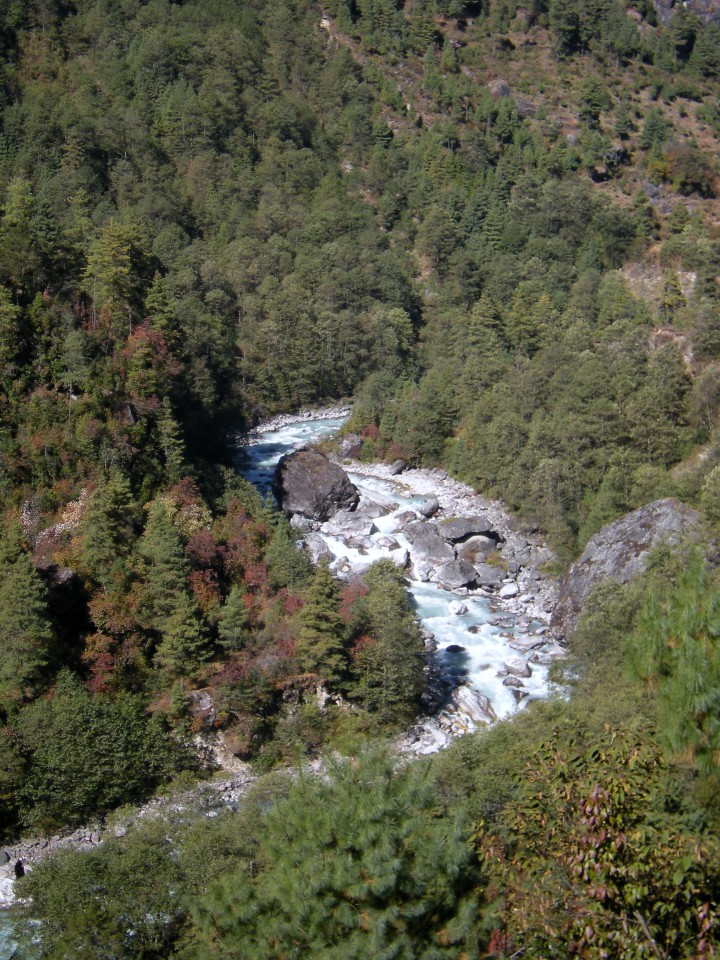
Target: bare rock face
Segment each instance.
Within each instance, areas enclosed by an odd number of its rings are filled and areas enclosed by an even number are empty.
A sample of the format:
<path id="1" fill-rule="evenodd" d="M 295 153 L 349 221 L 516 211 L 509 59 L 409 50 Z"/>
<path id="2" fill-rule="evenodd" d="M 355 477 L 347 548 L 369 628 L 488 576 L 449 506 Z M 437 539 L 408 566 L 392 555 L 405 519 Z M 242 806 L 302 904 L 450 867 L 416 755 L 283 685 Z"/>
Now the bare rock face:
<path id="1" fill-rule="evenodd" d="M 570 635 L 576 626 L 585 600 L 595 586 L 610 577 L 624 584 L 645 569 L 648 551 L 661 544 L 675 544 L 698 523 L 699 513 L 675 499 L 669 498 L 650 503 L 605 526 L 591 538 L 581 556 L 572 566 L 560 584 L 559 598 L 552 616 L 552 629 L 557 634 Z"/>
<path id="2" fill-rule="evenodd" d="M 358 492 L 343 469 L 315 450 L 305 449 L 283 456 L 276 467 L 272 488 L 282 510 L 288 515 L 298 514 L 313 520 L 326 521 L 340 510 L 354 510 L 359 500 Z"/>
<path id="3" fill-rule="evenodd" d="M 695 14 L 704 26 L 710 23 L 720 23 L 720 0 L 687 0 L 683 4 L 677 0 L 654 0 L 654 7 L 658 18 L 665 27 L 669 24 L 680 9 L 685 8 L 687 12 Z"/>

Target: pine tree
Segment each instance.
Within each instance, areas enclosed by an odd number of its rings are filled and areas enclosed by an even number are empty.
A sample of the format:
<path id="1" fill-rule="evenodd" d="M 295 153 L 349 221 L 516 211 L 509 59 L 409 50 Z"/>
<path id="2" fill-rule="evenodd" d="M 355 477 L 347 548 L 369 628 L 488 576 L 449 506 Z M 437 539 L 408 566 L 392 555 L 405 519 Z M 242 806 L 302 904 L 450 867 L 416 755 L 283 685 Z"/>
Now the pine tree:
<path id="1" fill-rule="evenodd" d="M 20 340 L 21 342 L 21 311 L 12 301 L 9 291 L 4 287 L 0 285 L 0 383 L 6 391 L 10 391 L 18 370 Z"/>
<path id="2" fill-rule="evenodd" d="M 132 494 L 128 480 L 120 470 L 114 468 L 107 479 L 100 483 L 91 498 L 82 521 L 83 547 L 82 558 L 90 576 L 107 589 L 114 580 L 127 574 L 127 561 L 131 551 L 134 538 L 134 525 L 136 521 L 138 508 Z"/>
<path id="3" fill-rule="evenodd" d="M 170 678 L 184 678 L 190 676 L 207 656 L 209 651 L 207 629 L 196 601 L 187 591 L 183 591 L 175 596 L 172 614 L 159 625 L 162 638 L 155 654 L 154 661 Z"/>
<path id="4" fill-rule="evenodd" d="M 174 313 L 172 308 L 171 295 L 167 280 L 156 272 L 145 299 L 145 314 L 149 318 L 152 328 L 161 332 L 169 340 L 173 337 L 174 329 Z"/>
<path id="5" fill-rule="evenodd" d="M 410 604 L 402 575 L 391 561 L 378 561 L 365 573 L 364 580 L 370 591 L 362 602 L 363 629 L 370 638 L 359 649 L 356 661 L 358 680 L 355 692 L 365 708 L 379 715 L 385 723 L 408 722 L 416 713 L 426 684 L 424 647 Z"/>
<path id="6" fill-rule="evenodd" d="M 247 630 L 248 620 L 247 609 L 244 602 L 244 592 L 241 587 L 234 585 L 231 589 L 225 603 L 222 608 L 218 624 L 218 634 L 223 647 L 230 651 L 236 651 L 241 649 L 247 637 Z"/>
<path id="7" fill-rule="evenodd" d="M 396 958 L 400 960 L 440 960 L 476 956 L 480 938 L 477 921 L 478 908 L 483 905 L 481 872 L 458 820 L 437 815 L 437 789 L 421 764 L 401 765 L 376 751 L 339 765 L 327 764 L 323 779 L 298 778 L 285 801 L 275 805 L 258 823 L 258 870 L 237 872 L 221 879 L 199 903 L 195 912 L 198 960 L 309 958 L 316 960 L 368 960 L 372 958 Z"/>
<path id="8" fill-rule="evenodd" d="M 179 597 L 186 592 L 187 577 L 190 570 L 180 537 L 175 527 L 167 505 L 160 500 L 156 500 L 150 506 L 147 524 L 139 546 L 140 555 L 146 561 L 145 576 L 145 607 L 151 625 L 160 630 L 164 622 L 174 613 Z"/>
<path id="9" fill-rule="evenodd" d="M 185 447 L 179 426 L 173 415 L 169 399 L 165 397 L 162 404 L 162 409 L 158 421 L 158 429 L 160 437 L 160 442 L 165 462 L 167 480 L 171 484 L 176 484 L 186 475 L 187 471 L 185 460 Z"/>
<path id="10" fill-rule="evenodd" d="M 345 625 L 338 611 L 339 603 L 339 593 L 337 585 L 326 563 L 320 563 L 305 594 L 305 605 L 300 612 L 300 628 L 296 646 L 299 663 L 303 671 L 317 673 L 333 685 L 340 683 L 346 676 L 348 662 L 344 644 L 345 638 Z"/>
<path id="11" fill-rule="evenodd" d="M 48 609 L 46 589 L 29 556 L 21 551 L 11 563 L 3 563 L 0 572 L 0 709 L 7 710 L 10 705 L 22 699 L 39 678 L 46 663 L 53 635 Z"/>

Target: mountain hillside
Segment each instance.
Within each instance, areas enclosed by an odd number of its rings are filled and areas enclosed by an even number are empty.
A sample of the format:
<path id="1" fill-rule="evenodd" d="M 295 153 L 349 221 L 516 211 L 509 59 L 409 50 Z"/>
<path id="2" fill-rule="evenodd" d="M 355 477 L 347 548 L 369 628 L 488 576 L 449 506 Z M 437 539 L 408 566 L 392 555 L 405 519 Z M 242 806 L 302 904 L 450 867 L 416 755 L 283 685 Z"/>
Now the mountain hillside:
<path id="1" fill-rule="evenodd" d="M 627 4 L 624 0 L 117 0 L 32 0 L 0 4 L 0 834 L 3 844 L 109 817 L 102 845 L 49 858 L 18 885 L 32 901 L 17 922 L 26 957 L 211 958 L 553 957 L 706 960 L 717 950 L 720 846 L 720 571 L 720 16 L 716 0 Z M 511 508 L 517 531 L 549 540 L 558 558 L 537 576 L 560 575 L 606 524 L 658 500 L 693 517 L 693 539 L 654 549 L 635 581 L 601 583 L 588 595 L 553 681 L 560 692 L 429 759 L 401 765 L 375 741 L 394 743 L 428 701 L 426 649 L 402 572 L 385 561 L 342 583 L 296 545 L 297 528 L 237 474 L 237 436 L 263 416 L 351 398 L 350 445 L 363 460 L 440 467 Z M 198 757 L 196 735 L 210 732 L 259 777 L 256 791 L 218 818 L 179 810 L 133 824 L 133 805 L 213 775 Z M 493 584 L 513 570 L 500 552 L 482 567 Z M 319 759 L 322 777 L 277 774 Z"/>

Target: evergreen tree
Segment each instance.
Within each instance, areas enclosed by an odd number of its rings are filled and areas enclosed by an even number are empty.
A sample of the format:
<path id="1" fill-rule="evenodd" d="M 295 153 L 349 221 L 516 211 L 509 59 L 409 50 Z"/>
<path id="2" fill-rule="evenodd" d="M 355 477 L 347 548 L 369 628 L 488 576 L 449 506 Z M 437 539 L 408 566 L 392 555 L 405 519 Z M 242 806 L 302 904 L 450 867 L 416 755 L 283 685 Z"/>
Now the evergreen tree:
<path id="1" fill-rule="evenodd" d="M 173 415 L 169 399 L 165 397 L 162 404 L 162 409 L 158 421 L 158 429 L 160 437 L 160 443 L 164 459 L 167 478 L 170 484 L 176 484 L 186 475 L 187 471 L 185 457 L 185 447 L 179 426 Z"/>
<path id="2" fill-rule="evenodd" d="M 590 72 L 583 81 L 580 87 L 580 119 L 592 129 L 598 129 L 601 112 L 609 108 L 610 100 L 606 86 L 596 74 Z"/>
<path id="3" fill-rule="evenodd" d="M 423 644 L 406 591 L 403 577 L 391 561 L 378 561 L 363 576 L 369 592 L 362 602 L 362 629 L 367 635 L 356 655 L 355 668 L 358 678 L 355 694 L 367 710 L 378 714 L 385 723 L 407 722 L 416 714 L 425 685 L 425 661 Z"/>
<path id="4" fill-rule="evenodd" d="M 83 562 L 90 576 L 107 589 L 114 580 L 127 576 L 127 562 L 132 549 L 138 509 L 126 477 L 119 469 L 112 469 L 108 478 L 99 484 L 91 498 L 82 520 L 83 550 Z"/>
<path id="5" fill-rule="evenodd" d="M 218 624 L 218 634 L 223 647 L 230 651 L 237 651 L 242 648 L 247 638 L 248 615 L 244 600 L 244 592 L 240 586 L 233 585 L 222 608 Z"/>
<path id="6" fill-rule="evenodd" d="M 366 960 L 370 957 L 424 960 L 477 956 L 481 935 L 477 921 L 478 903 L 482 904 L 482 876 L 457 820 L 437 815 L 436 793 L 422 764 L 398 765 L 391 759 L 376 753 L 360 757 L 356 762 L 329 763 L 323 779 L 300 778 L 291 788 L 288 799 L 272 807 L 259 824 L 258 869 L 236 872 L 220 880 L 200 902 L 195 912 L 197 934 L 192 948 L 198 960 L 249 957 L 259 960 L 306 957 L 315 960 Z"/>
<path id="7" fill-rule="evenodd" d="M 149 509 L 147 524 L 139 545 L 140 556 L 145 560 L 145 606 L 150 625 L 160 630 L 164 622 L 174 613 L 179 598 L 187 592 L 187 578 L 190 568 L 184 552 L 183 546 L 168 507 L 162 500 L 154 500 Z"/>
<path id="8" fill-rule="evenodd" d="M 154 661 L 170 678 L 185 678 L 192 674 L 209 653 L 207 628 L 197 603 L 187 591 L 177 592 L 174 598 L 172 613 L 162 623 L 155 625 L 161 631 L 161 641 L 155 653 Z"/>
<path id="9" fill-rule="evenodd" d="M 3 562 L 0 571 L 0 710 L 5 710 L 22 699 L 37 682 L 47 661 L 53 634 L 48 609 L 46 589 L 29 556 L 24 552 L 20 552 L 11 563 Z"/>
<path id="10" fill-rule="evenodd" d="M 652 107 L 648 112 L 645 119 L 640 136 L 640 144 L 644 149 L 649 149 L 662 146 L 670 136 L 671 129 L 660 109 L 656 107 Z"/>
<path id="11" fill-rule="evenodd" d="M 305 551 L 299 549 L 299 544 L 293 539 L 291 529 L 283 516 L 278 523 L 266 550 L 265 559 L 267 564 L 271 588 L 277 590 L 285 587 L 296 588 L 301 586 L 309 580 L 313 571 L 312 564 Z"/>
<path id="12" fill-rule="evenodd" d="M 21 310 L 12 301 L 9 291 L 4 287 L 0 286 L 0 384 L 7 393 L 11 390 L 16 377 L 20 358 L 21 334 Z"/>
<path id="13" fill-rule="evenodd" d="M 339 594 L 338 587 L 326 563 L 319 563 L 304 596 L 305 604 L 299 614 L 300 627 L 296 644 L 297 657 L 303 671 L 317 673 L 335 687 L 344 680 L 347 674 L 348 661 L 345 646 L 345 625 L 339 613 Z"/>

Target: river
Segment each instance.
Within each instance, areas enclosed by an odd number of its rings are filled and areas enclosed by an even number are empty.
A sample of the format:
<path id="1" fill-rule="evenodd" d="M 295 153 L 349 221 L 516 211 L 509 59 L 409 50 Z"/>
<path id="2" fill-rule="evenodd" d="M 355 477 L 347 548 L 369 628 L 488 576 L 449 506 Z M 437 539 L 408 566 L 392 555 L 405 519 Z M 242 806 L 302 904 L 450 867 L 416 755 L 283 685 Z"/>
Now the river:
<path id="1" fill-rule="evenodd" d="M 532 649 L 533 632 L 544 627 L 541 622 L 497 608 L 497 603 L 478 591 L 453 592 L 442 588 L 436 583 L 411 580 L 408 586 L 424 629 L 433 635 L 437 646 L 435 661 L 446 677 L 467 685 L 487 699 L 497 719 L 505 718 L 531 700 L 546 697 L 549 689 L 546 663 L 528 662 L 534 651 L 541 647 L 543 638 L 538 635 L 538 645 Z M 402 533 L 400 515 L 419 506 L 426 498 L 428 492 L 418 493 L 412 489 L 411 472 L 391 479 L 373 476 L 373 468 L 354 463 L 345 468 L 361 496 L 359 510 L 367 500 L 392 507 L 386 515 L 374 519 L 375 532 L 368 537 L 370 544 L 360 551 L 350 546 L 340 532 L 332 533 L 332 522 L 321 527 L 319 533 L 334 558 L 332 566 L 341 576 L 343 570 L 359 571 L 368 564 L 383 557 L 399 560 L 412 546 Z M 332 416 L 309 421 L 302 420 L 266 429 L 260 428 L 250 439 L 241 456 L 241 472 L 263 492 L 269 492 L 275 466 L 282 455 L 336 433 L 345 421 L 345 416 Z M 520 697 L 514 679 L 507 685 L 507 662 L 527 661 L 527 674 L 522 679 Z M 448 741 L 436 735 L 420 752 L 430 752 Z M 467 607 L 467 612 L 457 615 L 458 600 Z M 397 548 L 388 549 L 385 543 L 396 541 Z M 466 728 L 474 729 L 471 721 Z"/>

